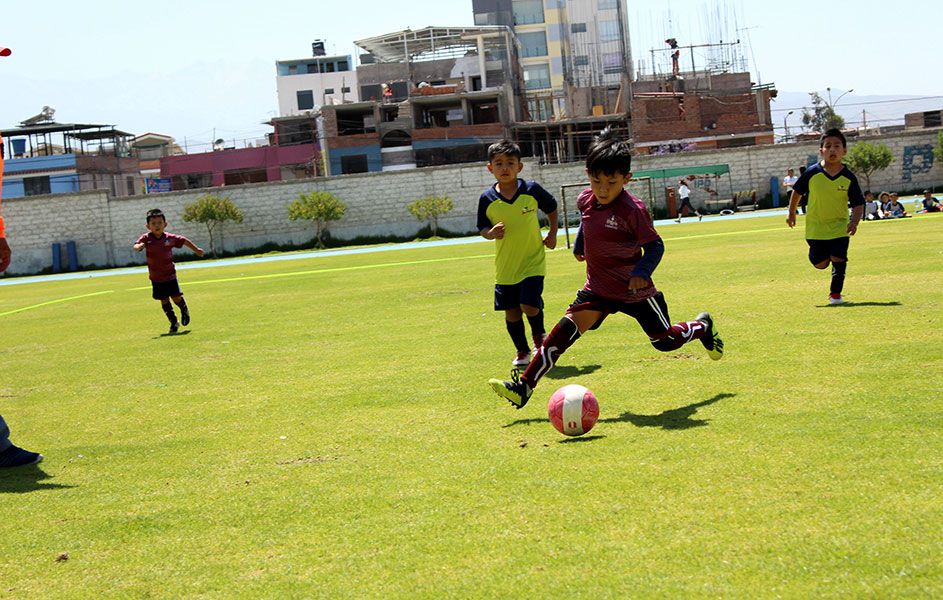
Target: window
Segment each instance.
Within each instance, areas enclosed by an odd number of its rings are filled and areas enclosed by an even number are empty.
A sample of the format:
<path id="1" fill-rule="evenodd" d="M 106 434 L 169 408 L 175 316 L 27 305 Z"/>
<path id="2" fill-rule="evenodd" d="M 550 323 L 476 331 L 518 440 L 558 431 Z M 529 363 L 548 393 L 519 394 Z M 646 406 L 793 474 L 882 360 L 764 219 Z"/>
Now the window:
<path id="1" fill-rule="evenodd" d="M 522 47 L 522 56 L 525 57 L 547 56 L 548 52 L 546 35 L 546 31 L 538 31 L 517 34 Z"/>
<path id="2" fill-rule="evenodd" d="M 335 92 L 334 88 L 325 88 L 324 90 L 324 94 L 327 95 L 334 94 Z"/>
<path id="3" fill-rule="evenodd" d="M 49 194 L 51 193 L 50 176 L 40 176 L 38 177 L 27 177 L 23 179 L 24 191 L 24 196 L 29 196 Z"/>
<path id="4" fill-rule="evenodd" d="M 337 62 L 337 70 L 340 71 L 346 71 L 350 70 L 348 61 L 344 60 Z"/>
<path id="5" fill-rule="evenodd" d="M 589 57 L 585 55 L 580 56 L 574 56 L 574 66 L 589 66 Z"/>
<path id="6" fill-rule="evenodd" d="M 319 65 L 318 63 L 310 63 L 306 65 L 307 73 L 310 74 L 320 73 Z"/>
<path id="7" fill-rule="evenodd" d="M 544 23 L 543 0 L 513 0 L 512 7 L 515 25 L 520 25 Z"/>
<path id="8" fill-rule="evenodd" d="M 351 89 L 350 87 L 342 87 L 341 90 L 342 93 L 350 93 Z"/>
<path id="9" fill-rule="evenodd" d="M 322 65 L 322 72 L 334 72 L 335 70 L 335 65 L 333 62 L 329 62 Z"/>
<path id="10" fill-rule="evenodd" d="M 621 39 L 620 25 L 618 21 L 603 21 L 599 23 L 599 37 L 600 41 L 616 41 Z"/>
<path id="11" fill-rule="evenodd" d="M 618 0 L 598 0 L 598 10 L 615 9 L 618 7 Z"/>
<path id="12" fill-rule="evenodd" d="M 571 33 L 585 33 L 587 30 L 586 23 L 572 23 L 571 26 Z"/>
<path id="13" fill-rule="evenodd" d="M 368 158 L 366 154 L 362 155 L 341 156 L 341 173 L 346 174 L 361 173 L 368 172 Z"/>
<path id="14" fill-rule="evenodd" d="M 296 75 L 298 72 L 298 66 L 296 65 L 289 65 L 288 68 L 288 75 Z"/>
<path id="15" fill-rule="evenodd" d="M 549 65 L 545 64 L 539 65 L 530 65 L 524 67 L 524 73 L 525 89 L 531 90 L 534 89 L 542 89 L 550 87 L 550 78 Z"/>
<path id="16" fill-rule="evenodd" d="M 609 74 L 621 73 L 623 70 L 623 61 L 621 53 L 607 53 L 603 55 L 603 67 L 604 73 Z"/>
<path id="17" fill-rule="evenodd" d="M 314 108 L 313 93 L 311 90 L 301 90 L 296 92 L 298 108 L 300 110 L 310 110 Z"/>
<path id="18" fill-rule="evenodd" d="M 136 194 L 136 184 L 134 176 L 127 176 L 126 179 L 127 192 L 128 196 Z"/>

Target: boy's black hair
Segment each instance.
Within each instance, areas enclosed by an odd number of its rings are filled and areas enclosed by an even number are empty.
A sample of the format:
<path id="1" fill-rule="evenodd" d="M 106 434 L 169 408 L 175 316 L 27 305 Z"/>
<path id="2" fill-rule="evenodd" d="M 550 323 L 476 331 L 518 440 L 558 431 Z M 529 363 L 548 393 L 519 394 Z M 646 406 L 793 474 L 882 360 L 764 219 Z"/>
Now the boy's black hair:
<path id="1" fill-rule="evenodd" d="M 496 155 L 505 155 L 520 159 L 522 154 L 519 146 L 515 143 L 506 139 L 501 140 L 501 141 L 491 144 L 488 149 L 488 159 L 490 163 Z"/>
<path id="2" fill-rule="evenodd" d="M 624 176 L 631 172 L 632 149 L 629 143 L 616 138 L 610 127 L 606 127 L 595 138 L 589 149 L 586 161 L 586 169 L 589 174 L 605 174 L 609 175 L 618 173 Z"/>
<path id="3" fill-rule="evenodd" d="M 166 220 L 164 213 L 159 209 L 152 209 L 147 212 L 146 221 L 149 222 L 151 218 L 155 218 L 158 217 L 162 218 Z"/>
<path id="4" fill-rule="evenodd" d="M 830 128 L 823 133 L 820 139 L 820 148 L 824 146 L 825 139 L 829 137 L 833 137 L 840 140 L 844 148 L 847 148 L 847 141 L 843 133 L 837 128 Z"/>
<path id="5" fill-rule="evenodd" d="M 872 191 L 870 190 L 865 190 L 863 193 L 864 196 L 871 194 L 869 195 L 874 195 Z"/>

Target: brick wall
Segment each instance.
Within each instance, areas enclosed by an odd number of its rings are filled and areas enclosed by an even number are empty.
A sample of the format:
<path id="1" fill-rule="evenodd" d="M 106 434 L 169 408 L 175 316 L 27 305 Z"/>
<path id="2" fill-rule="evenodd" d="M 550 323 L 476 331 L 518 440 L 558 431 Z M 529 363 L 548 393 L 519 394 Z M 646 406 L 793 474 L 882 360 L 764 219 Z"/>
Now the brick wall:
<path id="1" fill-rule="evenodd" d="M 333 237 L 345 239 L 366 235 L 414 235 L 422 225 L 405 208 L 410 202 L 427 195 L 451 196 L 456 209 L 439 224 L 450 231 L 473 232 L 480 193 L 494 182 L 483 163 L 235 186 L 215 190 L 230 197 L 245 213 L 244 223 L 224 225 L 222 247 L 230 252 L 271 242 L 301 244 L 313 239 L 313 229 L 305 223 L 288 221 L 286 208 L 300 193 L 317 190 L 332 192 L 348 205 L 344 219 L 329 226 Z M 211 189 L 109 199 L 103 191 L 9 199 L 3 203 L 9 241 L 14 253 L 10 273 L 35 273 L 51 265 L 50 244 L 75 240 L 81 266 L 142 264 L 143 256 L 130 250 L 135 239 L 145 232 L 144 215 L 149 208 L 162 207 L 169 220 L 169 231 L 188 236 L 201 246 L 208 247 L 208 239 L 204 226 L 181 221 L 183 207 Z M 770 192 L 770 177 L 782 178 L 788 168 L 804 165 L 818 154 L 818 142 L 791 143 L 721 150 L 704 150 L 661 156 L 646 156 L 633 159 L 634 170 L 686 167 L 696 171 L 698 165 L 729 164 L 731 184 L 724 175 L 722 190 L 757 190 L 759 197 Z M 932 152 L 938 130 L 921 130 L 863 139 L 888 146 L 896 159 L 889 168 L 874 175 L 870 185 L 873 190 L 943 187 L 943 166 L 934 160 Z M 556 196 L 562 185 L 586 181 L 583 164 L 539 165 L 526 159 L 522 177 L 536 180 Z M 674 185 L 675 181 L 655 181 L 655 198 L 663 205 L 664 185 Z M 695 187 L 691 200 L 697 207 L 706 195 Z"/>

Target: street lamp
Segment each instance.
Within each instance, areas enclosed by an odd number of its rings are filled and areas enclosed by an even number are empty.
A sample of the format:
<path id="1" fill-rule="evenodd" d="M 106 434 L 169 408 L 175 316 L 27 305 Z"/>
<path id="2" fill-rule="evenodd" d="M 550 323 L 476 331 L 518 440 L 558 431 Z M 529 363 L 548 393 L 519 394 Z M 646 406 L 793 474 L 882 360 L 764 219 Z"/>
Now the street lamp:
<path id="1" fill-rule="evenodd" d="M 836 98 L 834 102 L 832 101 L 831 92 L 831 88 L 827 86 L 827 90 L 829 98 L 829 106 L 834 112 L 834 108 L 844 95 L 848 94 L 854 91 L 854 89 L 850 89 L 844 92 Z"/>
<path id="2" fill-rule="evenodd" d="M 784 134 L 783 141 L 785 142 L 788 138 L 789 134 L 787 122 L 788 117 L 795 112 L 794 110 L 790 110 L 784 117 L 783 121 L 784 125 Z"/>

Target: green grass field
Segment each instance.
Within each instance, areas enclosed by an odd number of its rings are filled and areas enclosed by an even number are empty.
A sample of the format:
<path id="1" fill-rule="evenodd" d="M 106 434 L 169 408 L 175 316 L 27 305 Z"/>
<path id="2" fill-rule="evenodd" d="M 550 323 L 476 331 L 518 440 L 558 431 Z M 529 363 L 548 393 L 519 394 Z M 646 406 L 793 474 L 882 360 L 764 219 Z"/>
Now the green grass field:
<path id="1" fill-rule="evenodd" d="M 0 411 L 13 429 L 13 441 L 47 456 L 41 467 L 0 472 L 0 598 L 454 597 L 458 598 L 623 597 L 941 597 L 943 588 L 943 217 L 937 215 L 864 225 L 852 241 L 844 307 L 826 306 L 829 274 L 809 266 L 801 228 L 789 231 L 782 216 L 662 227 L 668 253 L 654 276 L 676 322 L 710 309 L 725 340 L 727 356 L 714 363 L 696 342 L 668 355 L 653 350 L 635 322 L 618 314 L 575 344 L 520 412 L 493 396 L 485 381 L 508 373 L 513 350 L 499 314 L 492 311 L 492 247 L 486 243 L 179 271 L 194 319 L 187 334 L 171 336 L 144 274 L 0 287 Z M 557 387 L 578 381 L 598 395 L 602 417 L 590 434 L 572 439 L 559 435 L 546 418 L 546 400 Z M 552 327 L 583 282 L 583 267 L 565 250 L 548 253 L 547 324 Z"/>

